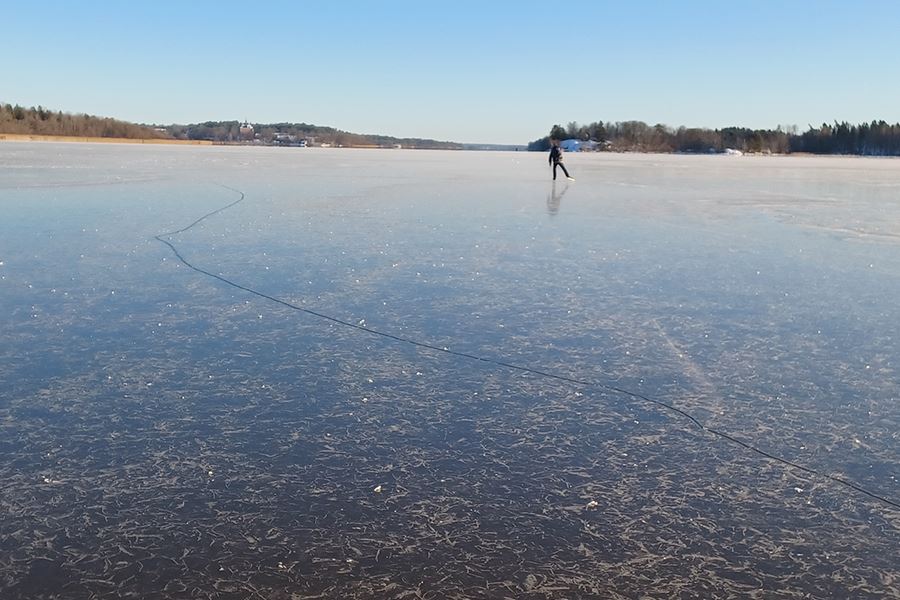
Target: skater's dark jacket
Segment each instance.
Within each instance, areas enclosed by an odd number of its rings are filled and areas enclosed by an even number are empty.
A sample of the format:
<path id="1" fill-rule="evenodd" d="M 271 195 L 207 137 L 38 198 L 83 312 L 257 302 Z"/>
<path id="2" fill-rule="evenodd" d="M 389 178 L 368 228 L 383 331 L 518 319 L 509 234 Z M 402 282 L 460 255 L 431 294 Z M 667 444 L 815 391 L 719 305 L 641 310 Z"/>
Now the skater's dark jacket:
<path id="1" fill-rule="evenodd" d="M 557 146 L 552 146 L 550 152 L 548 162 L 550 164 L 555 163 L 562 162 L 563 158 L 563 154 L 561 149 Z"/>

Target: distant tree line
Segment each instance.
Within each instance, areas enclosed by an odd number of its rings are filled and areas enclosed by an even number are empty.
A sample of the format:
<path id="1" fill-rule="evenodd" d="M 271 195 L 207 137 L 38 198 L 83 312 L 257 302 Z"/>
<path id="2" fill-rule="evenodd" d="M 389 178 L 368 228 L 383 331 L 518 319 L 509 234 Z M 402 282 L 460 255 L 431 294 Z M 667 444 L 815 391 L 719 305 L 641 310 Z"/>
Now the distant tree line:
<path id="1" fill-rule="evenodd" d="M 878 156 L 900 156 L 900 123 L 891 125 L 882 120 L 856 125 L 843 122 L 812 127 L 800 134 L 796 127 L 769 129 L 752 129 L 737 127 L 714 129 L 680 127 L 673 129 L 663 124 L 649 125 L 641 121 L 607 122 L 598 121 L 584 126 L 571 121 L 566 127 L 554 125 L 547 136 L 529 143 L 528 150 L 545 151 L 549 149 L 551 139 L 559 140 L 572 139 L 597 142 L 597 149 L 621 152 L 667 152 L 699 153 L 722 152 L 731 149 L 751 153 L 778 153 L 848 154 Z"/>
<path id="2" fill-rule="evenodd" d="M 248 123 L 246 128 L 240 121 L 209 121 L 190 125 L 171 125 L 164 128 L 175 139 L 206 140 L 223 143 L 238 143 L 255 141 L 266 144 L 290 143 L 303 140 L 316 145 L 326 144 L 334 146 L 369 146 L 390 147 L 398 144 L 406 148 L 461 149 L 462 145 L 457 143 L 415 138 L 399 138 L 381 135 L 355 134 L 324 126 L 318 126 L 305 123 Z"/>
<path id="3" fill-rule="evenodd" d="M 0 103 L 0 133 L 35 135 L 53 135 L 87 137 L 105 137 L 139 139 L 166 138 L 167 134 L 148 127 L 108 118 L 99 117 L 83 114 L 72 114 L 49 110 L 41 106 L 27 108 L 17 105 Z"/>
<path id="4" fill-rule="evenodd" d="M 857 125 L 841 122 L 813 127 L 799 134 L 797 128 L 755 129 L 736 127 L 713 129 L 681 127 L 674 129 L 662 124 L 650 125 L 641 121 L 607 122 L 598 121 L 583 126 L 573 121 L 565 127 L 554 125 L 547 136 L 527 144 L 529 150 L 544 151 L 549 149 L 551 139 L 574 139 L 597 142 L 597 149 L 622 152 L 673 152 L 696 153 L 722 152 L 729 149 L 752 153 L 778 153 L 849 154 L 879 156 L 900 156 L 900 123 L 890 124 L 882 120 Z M 144 139 L 167 138 L 233 143 L 255 142 L 269 144 L 306 140 L 310 143 L 338 146 L 365 146 L 448 149 L 463 149 L 463 144 L 426 139 L 357 134 L 326 127 L 300 123 L 252 124 L 252 128 L 243 127 L 239 121 L 211 121 L 189 125 L 148 126 L 83 114 L 73 114 L 45 109 L 41 106 L 27 108 L 0 102 L 0 133 Z"/>
<path id="5" fill-rule="evenodd" d="M 205 140 L 222 143 L 238 143 L 255 142 L 267 144 L 287 143 L 291 140 L 306 140 L 317 145 L 324 144 L 335 146 L 372 146 L 389 147 L 399 145 L 405 148 L 461 149 L 463 144 L 416 138 L 399 138 L 381 135 L 367 135 L 350 133 L 333 128 L 301 123 L 252 124 L 251 128 L 243 127 L 240 121 L 212 121 L 187 125 L 149 126 L 83 114 L 73 114 L 45 109 L 41 106 L 28 108 L 0 102 L 0 133 L 35 135 L 47 135 L 141 139 L 162 138 L 189 140 Z"/>

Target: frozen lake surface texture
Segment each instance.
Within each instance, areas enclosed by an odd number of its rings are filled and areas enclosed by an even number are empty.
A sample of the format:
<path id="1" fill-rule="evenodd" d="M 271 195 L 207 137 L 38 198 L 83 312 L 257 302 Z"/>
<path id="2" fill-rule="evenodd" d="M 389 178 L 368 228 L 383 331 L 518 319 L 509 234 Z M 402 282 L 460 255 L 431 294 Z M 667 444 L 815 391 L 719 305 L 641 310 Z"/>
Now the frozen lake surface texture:
<path id="1" fill-rule="evenodd" d="M 8 143 L 0 146 L 0 598 L 17 599 L 191 598 L 296 600 L 306 598 L 899 598 L 900 577 L 900 162 L 888 159 L 621 155 L 568 155 L 566 162 L 577 181 L 552 184 L 545 154 Z"/>

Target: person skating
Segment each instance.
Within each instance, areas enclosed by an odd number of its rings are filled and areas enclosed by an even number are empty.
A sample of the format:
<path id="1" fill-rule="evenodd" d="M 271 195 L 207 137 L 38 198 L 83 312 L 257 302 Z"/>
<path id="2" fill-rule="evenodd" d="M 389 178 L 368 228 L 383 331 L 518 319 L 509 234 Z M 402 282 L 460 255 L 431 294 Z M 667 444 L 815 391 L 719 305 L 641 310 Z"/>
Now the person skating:
<path id="1" fill-rule="evenodd" d="M 567 179 L 574 181 L 573 176 L 572 178 L 563 163 L 563 153 L 558 142 L 554 140 L 551 143 L 551 147 L 548 161 L 551 166 L 552 164 L 553 180 L 556 180 L 557 174 L 557 167 L 561 168 Z"/>

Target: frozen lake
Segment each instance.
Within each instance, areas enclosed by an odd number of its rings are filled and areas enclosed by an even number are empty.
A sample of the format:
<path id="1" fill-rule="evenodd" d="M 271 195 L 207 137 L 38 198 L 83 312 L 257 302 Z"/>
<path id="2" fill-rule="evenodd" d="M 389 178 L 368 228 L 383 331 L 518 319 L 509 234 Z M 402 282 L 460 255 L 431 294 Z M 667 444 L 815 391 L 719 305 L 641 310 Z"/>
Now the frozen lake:
<path id="1" fill-rule="evenodd" d="M 900 161 L 887 159 L 628 155 L 566 155 L 575 182 L 551 182 L 546 154 L 4 143 L 0 156 L 0 598 L 371 598 L 900 597 Z"/>

